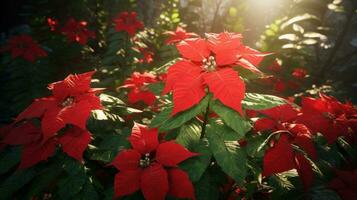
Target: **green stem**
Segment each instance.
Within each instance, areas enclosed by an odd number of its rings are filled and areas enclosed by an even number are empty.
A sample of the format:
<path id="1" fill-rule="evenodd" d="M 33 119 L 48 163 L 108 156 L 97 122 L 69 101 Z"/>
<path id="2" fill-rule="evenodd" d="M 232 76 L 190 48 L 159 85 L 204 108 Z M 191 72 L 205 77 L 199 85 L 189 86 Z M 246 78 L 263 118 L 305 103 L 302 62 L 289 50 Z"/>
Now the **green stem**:
<path id="1" fill-rule="evenodd" d="M 204 138 L 204 136 L 206 131 L 206 127 L 209 115 L 209 103 L 210 99 L 209 99 L 206 110 L 204 117 L 204 120 L 202 124 L 202 127 L 200 139 Z"/>

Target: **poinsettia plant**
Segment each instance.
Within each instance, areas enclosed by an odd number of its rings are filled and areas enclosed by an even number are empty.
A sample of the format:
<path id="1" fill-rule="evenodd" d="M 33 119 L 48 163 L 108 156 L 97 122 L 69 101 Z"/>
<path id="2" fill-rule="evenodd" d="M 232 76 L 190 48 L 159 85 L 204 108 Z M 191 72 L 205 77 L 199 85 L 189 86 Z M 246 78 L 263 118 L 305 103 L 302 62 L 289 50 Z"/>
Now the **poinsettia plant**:
<path id="1" fill-rule="evenodd" d="M 35 86 L 40 92 L 27 97 L 26 91 L 22 91 L 29 101 L 23 103 L 0 130 L 0 183 L 1 199 L 146 199 L 150 200 L 181 199 L 215 200 L 220 199 L 355 199 L 357 195 L 353 188 L 356 184 L 357 138 L 357 108 L 349 101 L 343 102 L 330 95 L 318 92 L 313 95 L 302 93 L 292 97 L 284 91 L 300 86 L 309 76 L 310 69 L 297 65 L 287 68 L 287 63 L 282 62 L 274 52 L 262 52 L 245 44 L 242 34 L 230 30 L 216 33 L 195 33 L 183 24 L 174 22 L 178 15 L 174 9 L 163 12 L 158 18 L 172 17 L 172 23 L 150 27 L 143 17 L 144 13 L 136 12 L 131 0 L 125 9 L 113 1 L 108 13 L 97 10 L 108 5 L 98 2 L 89 9 L 88 16 L 95 14 L 95 18 L 74 14 L 64 17 L 55 12 L 50 17 L 47 13 L 33 22 L 39 23 L 41 28 L 34 27 L 33 33 L 10 37 L 1 49 L 4 54 L 4 62 L 12 66 L 29 66 L 31 70 L 24 69 L 24 78 L 34 70 L 43 71 L 47 69 L 48 75 L 46 82 Z M 25 88 L 33 86 L 34 80 L 20 86 Z M 267 90 L 254 88 L 258 83 L 264 85 Z M 40 32 L 45 32 L 49 36 L 42 38 Z"/>

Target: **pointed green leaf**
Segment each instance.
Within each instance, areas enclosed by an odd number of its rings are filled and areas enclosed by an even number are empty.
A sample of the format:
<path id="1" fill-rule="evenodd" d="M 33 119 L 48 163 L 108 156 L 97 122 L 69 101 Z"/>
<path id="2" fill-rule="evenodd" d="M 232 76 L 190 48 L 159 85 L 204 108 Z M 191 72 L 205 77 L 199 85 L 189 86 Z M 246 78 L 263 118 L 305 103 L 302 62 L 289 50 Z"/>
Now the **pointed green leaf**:
<path id="1" fill-rule="evenodd" d="M 222 169 L 226 173 L 234 179 L 237 183 L 242 184 L 247 173 L 247 168 L 246 163 L 247 165 L 246 155 L 244 151 L 240 148 L 237 141 L 231 141 L 225 140 L 227 133 L 218 127 L 213 123 L 208 125 L 207 130 L 206 136 L 207 136 L 209 142 L 209 146 L 218 164 Z"/>
<path id="2" fill-rule="evenodd" d="M 246 93 L 245 99 L 242 102 L 242 104 L 245 109 L 258 110 L 263 110 L 278 106 L 286 103 L 288 102 L 284 99 L 276 96 L 263 94 L 253 93 Z"/>
<path id="3" fill-rule="evenodd" d="M 203 98 L 199 104 L 188 110 L 180 113 L 172 117 L 170 115 L 172 111 L 172 107 L 170 107 L 164 110 L 155 117 L 152 121 L 150 125 L 150 127 L 158 127 L 159 125 L 159 130 L 160 132 L 169 130 L 177 128 L 181 126 L 188 121 L 200 114 L 206 111 L 207 106 L 210 99 L 210 95 L 208 95 L 204 98 Z"/>
<path id="4" fill-rule="evenodd" d="M 222 118 L 223 122 L 238 133 L 240 137 L 243 137 L 251 128 L 252 127 L 249 121 L 245 120 L 244 118 L 240 116 L 240 114 L 230 108 L 227 107 L 223 105 L 223 104 L 216 100 L 211 105 L 211 109 Z"/>

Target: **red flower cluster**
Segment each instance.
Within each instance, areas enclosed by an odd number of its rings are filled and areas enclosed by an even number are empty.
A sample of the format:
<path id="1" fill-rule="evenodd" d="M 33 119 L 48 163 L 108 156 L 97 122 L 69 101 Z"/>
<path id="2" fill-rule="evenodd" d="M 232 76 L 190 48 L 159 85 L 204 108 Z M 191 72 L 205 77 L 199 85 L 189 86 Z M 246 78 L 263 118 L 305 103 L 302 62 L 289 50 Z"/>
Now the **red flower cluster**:
<path id="1" fill-rule="evenodd" d="M 342 199 L 345 200 L 353 200 L 357 199 L 357 190 L 356 192 L 357 184 L 357 169 L 356 169 L 352 171 L 348 171 L 336 170 L 336 173 L 337 177 L 336 177 L 329 183 L 329 187 L 337 192 Z"/>
<path id="2" fill-rule="evenodd" d="M 245 85 L 243 81 L 239 76 L 238 72 L 232 68 L 238 65 L 257 73 L 261 72 L 256 67 L 261 61 L 265 55 L 255 50 L 241 44 L 242 35 L 233 33 L 224 32 L 219 34 L 210 33 L 206 35 L 208 39 L 196 38 L 191 38 L 180 42 L 176 46 L 183 58 L 169 68 L 166 83 L 164 90 L 164 94 L 173 91 L 173 96 L 174 106 L 172 115 L 190 108 L 197 103 L 206 95 L 205 88 L 206 84 L 213 94 L 215 98 L 219 99 L 225 105 L 232 108 L 242 114 L 241 102 L 244 97 L 245 91 Z"/>
<path id="3" fill-rule="evenodd" d="M 308 72 L 304 69 L 300 68 L 295 68 L 292 74 L 292 76 L 293 76 L 298 79 L 302 79 L 306 77 L 307 73 Z"/>
<path id="4" fill-rule="evenodd" d="M 8 41 L 6 46 L 1 49 L 1 51 L 9 51 L 11 54 L 12 58 L 21 57 L 28 61 L 33 62 L 35 62 L 36 58 L 44 57 L 48 55 L 47 54 L 46 52 L 43 48 L 38 45 L 38 43 L 33 40 L 31 36 L 27 35 L 20 35 L 18 36 L 12 36 Z"/>
<path id="5" fill-rule="evenodd" d="M 50 28 L 51 31 L 56 31 L 56 30 L 58 27 L 58 21 L 55 19 L 49 17 L 48 19 L 47 17 L 47 23 Z"/>
<path id="6" fill-rule="evenodd" d="M 99 98 L 95 95 L 101 90 L 90 88 L 91 77 L 94 73 L 94 71 L 76 75 L 70 75 L 64 80 L 50 84 L 49 88 L 52 92 L 52 96 L 43 98 L 37 99 L 26 109 L 18 116 L 6 135 L 3 143 L 11 145 L 23 145 L 22 158 L 20 168 L 26 168 L 48 158 L 53 153 L 57 143 L 61 144 L 63 151 L 72 157 L 78 160 L 82 161 L 82 154 L 86 148 L 90 141 L 90 134 L 86 129 L 86 122 L 90 115 L 90 112 L 95 109 L 102 109 Z M 25 121 L 34 118 L 39 118 L 41 121 L 41 130 L 34 125 L 29 121 Z M 58 134 L 59 131 L 67 125 L 73 125 L 64 130 L 64 134 Z"/>
<path id="7" fill-rule="evenodd" d="M 167 31 L 163 33 L 170 36 L 165 42 L 167 44 L 174 44 L 182 41 L 189 38 L 198 37 L 198 35 L 194 33 L 186 32 L 186 30 L 180 27 L 177 27 L 175 31 Z"/>
<path id="8" fill-rule="evenodd" d="M 62 34 L 66 35 L 69 41 L 72 42 L 77 42 L 80 44 L 85 45 L 87 42 L 89 38 L 95 38 L 95 32 L 87 29 L 87 22 L 85 21 L 77 21 L 73 18 L 70 18 L 66 23 L 60 30 Z"/>
<path id="9" fill-rule="evenodd" d="M 312 141 L 312 135 L 308 128 L 304 124 L 299 124 L 294 122 L 299 112 L 289 104 L 286 104 L 266 110 L 258 111 L 267 117 L 266 118 L 262 118 L 256 121 L 254 128 L 257 131 L 263 131 L 270 130 L 276 133 L 281 133 L 279 140 L 277 142 L 273 141 L 273 147 L 267 150 L 265 154 L 263 163 L 264 163 L 263 175 L 268 176 L 275 173 L 278 173 L 293 169 L 297 170 L 304 184 L 305 188 L 307 188 L 311 185 L 313 178 L 313 171 L 310 162 L 305 158 L 304 154 L 294 150 L 293 145 L 297 146 L 303 150 L 313 159 L 317 158 L 316 150 Z"/>
<path id="10" fill-rule="evenodd" d="M 128 100 L 130 104 L 134 104 L 140 101 L 144 102 L 146 105 L 151 106 L 155 103 L 156 99 L 156 97 L 152 92 L 148 90 L 147 86 L 148 84 L 157 82 L 157 80 L 156 76 L 150 73 L 145 72 L 145 73 L 134 72 L 131 76 L 131 77 L 127 79 L 124 83 L 125 84 L 119 88 L 128 88 L 131 90 L 128 94 Z"/>
<path id="11" fill-rule="evenodd" d="M 134 124 L 131 135 L 129 139 L 133 149 L 123 151 L 118 154 L 112 163 L 120 172 L 116 174 L 114 184 L 115 197 L 120 197 L 134 193 L 140 189 L 147 200 L 164 200 L 166 195 L 169 195 L 178 198 L 184 198 L 195 199 L 193 186 L 186 172 L 178 168 L 178 164 L 191 157 L 198 155 L 189 151 L 180 145 L 172 141 L 167 141 L 160 144 L 158 140 L 158 133 L 157 129 L 150 129 L 143 125 L 135 123 Z"/>
<path id="12" fill-rule="evenodd" d="M 135 12 L 127 13 L 129 12 L 121 12 L 114 20 L 115 26 L 115 30 L 118 31 L 123 31 L 127 32 L 130 36 L 132 36 L 136 34 L 137 30 L 141 30 L 144 29 L 144 25 L 142 22 L 137 19 L 137 13 Z"/>
<path id="13" fill-rule="evenodd" d="M 344 136 L 348 137 L 357 133 L 357 109 L 348 103 L 343 104 L 334 98 L 326 95 L 320 94 L 320 98 L 315 99 L 310 97 L 304 97 L 302 100 L 302 108 L 301 110 L 302 114 L 298 117 L 297 121 L 304 124 L 314 133 L 318 132 L 324 135 L 330 144 L 335 142 L 339 136 Z"/>

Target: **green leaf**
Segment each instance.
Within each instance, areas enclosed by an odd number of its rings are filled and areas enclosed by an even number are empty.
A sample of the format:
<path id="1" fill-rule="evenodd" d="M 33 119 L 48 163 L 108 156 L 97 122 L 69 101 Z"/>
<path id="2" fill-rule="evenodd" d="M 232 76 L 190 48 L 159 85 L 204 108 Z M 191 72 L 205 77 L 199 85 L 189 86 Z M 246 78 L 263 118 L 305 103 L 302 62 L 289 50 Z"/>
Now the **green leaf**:
<path id="1" fill-rule="evenodd" d="M 161 82 L 156 82 L 158 83 L 154 83 L 150 84 L 147 86 L 149 90 L 155 94 L 156 95 L 160 96 L 164 88 L 164 84 Z"/>
<path id="2" fill-rule="evenodd" d="M 57 177 L 61 176 L 60 175 L 63 171 L 60 166 L 57 165 L 59 164 L 54 164 L 56 165 L 51 165 L 48 167 L 39 172 L 37 176 L 33 179 L 32 184 L 27 188 L 29 188 L 29 192 L 27 194 L 27 199 L 31 199 L 33 197 L 38 195 L 51 185 L 51 183 L 55 181 Z"/>
<path id="3" fill-rule="evenodd" d="M 249 121 L 246 120 L 240 116 L 240 114 L 230 108 L 227 107 L 223 105 L 223 104 L 216 100 L 211 105 L 211 109 L 220 116 L 225 124 L 234 130 L 239 134 L 240 138 L 244 136 L 251 128 L 252 127 Z"/>
<path id="4" fill-rule="evenodd" d="M 170 107 L 164 110 L 155 117 L 152 121 L 150 125 L 150 127 L 156 127 L 160 126 L 159 129 L 160 132 L 169 130 L 177 128 L 181 126 L 188 121 L 200 114 L 206 111 L 208 104 L 211 95 L 208 95 L 204 98 L 203 98 L 199 104 L 188 110 L 180 113 L 172 117 L 170 117 L 170 115 L 172 111 L 172 107 Z"/>
<path id="5" fill-rule="evenodd" d="M 208 125 L 206 135 L 208 139 L 209 143 L 209 147 L 211 150 L 218 164 L 222 169 L 226 173 L 234 179 L 237 183 L 242 184 L 247 173 L 247 168 L 246 164 L 247 162 L 245 152 L 241 149 L 240 149 L 237 141 L 228 141 L 224 138 L 230 138 L 226 136 L 227 132 L 226 132 L 219 127 L 213 123 Z"/>
<path id="6" fill-rule="evenodd" d="M 197 200 L 215 200 L 219 199 L 219 192 L 218 187 L 211 176 L 207 171 L 198 182 L 194 184 L 195 188 L 195 192 Z"/>
<path id="7" fill-rule="evenodd" d="M 20 159 L 20 148 L 10 148 L 12 149 L 7 149 L 2 151 L 0 155 L 0 174 L 6 173 L 9 170 L 13 167 L 18 163 L 19 163 Z"/>
<path id="8" fill-rule="evenodd" d="M 206 140 L 202 140 L 189 150 L 193 152 L 199 153 L 199 155 L 191 158 L 185 161 L 181 164 L 180 163 L 180 168 L 187 172 L 189 176 L 191 181 L 194 182 L 198 181 L 206 170 L 210 163 L 211 159 L 211 153 L 208 147 L 208 143 Z"/>
<path id="9" fill-rule="evenodd" d="M 32 168 L 30 169 L 19 171 L 17 171 L 0 184 L 0 189 L 1 199 L 10 199 L 16 191 L 22 188 L 36 176 L 36 171 Z"/>
<path id="10" fill-rule="evenodd" d="M 184 146 L 189 149 L 192 147 L 193 147 L 198 144 L 200 139 L 201 133 L 201 128 L 200 124 L 196 123 L 189 123 L 191 124 L 184 125 L 181 127 L 178 135 L 176 139 L 176 142 Z"/>
<path id="11" fill-rule="evenodd" d="M 86 182 L 83 186 L 83 188 L 82 190 L 77 196 L 75 199 L 84 200 L 98 200 L 99 198 L 99 196 L 96 190 L 95 189 L 94 185 L 88 178 Z"/>
<path id="12" fill-rule="evenodd" d="M 242 104 L 245 109 L 258 110 L 263 110 L 275 107 L 281 105 L 285 104 L 288 102 L 284 99 L 276 96 L 263 94 L 253 93 L 246 93 L 245 99 L 242 102 Z"/>
<path id="13" fill-rule="evenodd" d="M 60 200 L 61 199 L 71 199 L 80 192 L 82 188 L 86 181 L 86 177 L 84 173 L 76 173 L 78 174 L 70 175 L 68 176 L 63 179 L 60 180 L 58 186 L 58 190 L 57 194 Z"/>

